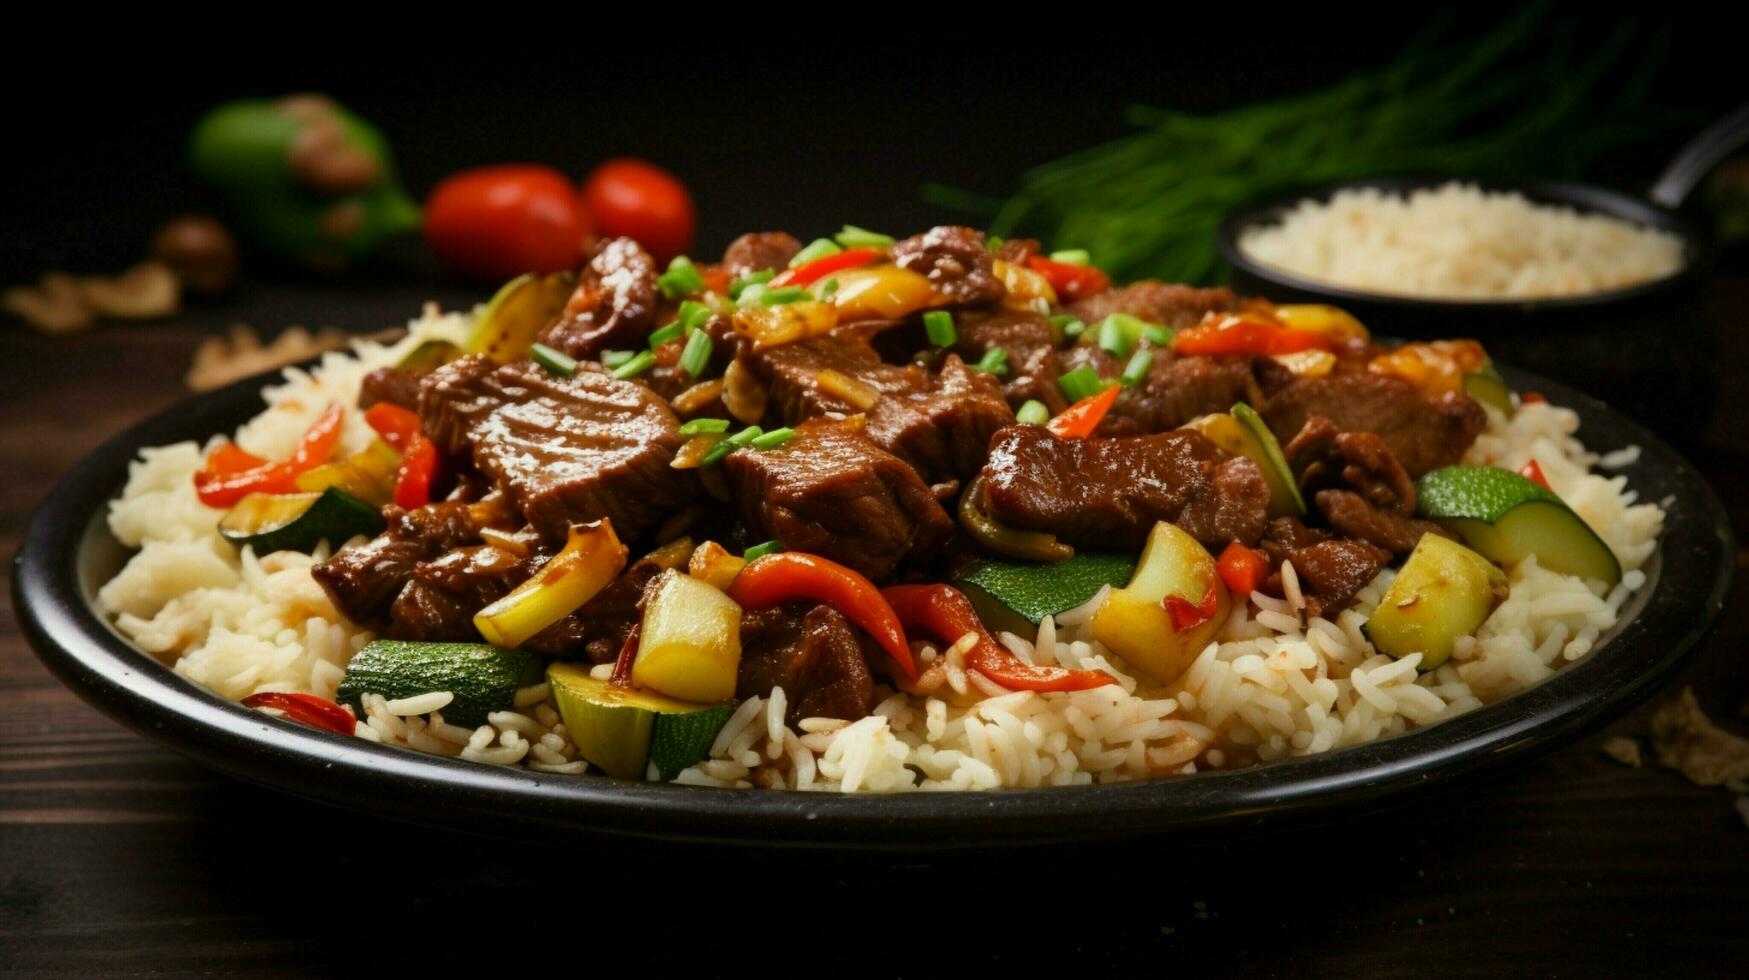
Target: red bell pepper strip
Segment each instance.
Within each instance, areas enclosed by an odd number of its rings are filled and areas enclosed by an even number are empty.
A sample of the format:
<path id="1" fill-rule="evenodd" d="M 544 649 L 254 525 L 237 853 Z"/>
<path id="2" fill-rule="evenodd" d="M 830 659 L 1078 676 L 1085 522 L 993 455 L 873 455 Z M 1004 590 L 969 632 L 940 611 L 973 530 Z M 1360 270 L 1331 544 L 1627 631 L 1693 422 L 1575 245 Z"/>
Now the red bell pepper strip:
<path id="1" fill-rule="evenodd" d="M 811 599 L 832 606 L 881 644 L 905 680 L 914 682 L 918 673 L 899 618 L 873 583 L 856 571 L 823 558 L 803 552 L 780 552 L 755 559 L 740 572 L 726 594 L 746 609 L 765 609 L 793 599 Z"/>
<path id="2" fill-rule="evenodd" d="M 1039 256 L 1032 256 L 1027 259 L 1027 266 L 1043 275 L 1061 300 L 1076 300 L 1106 291 L 1111 285 L 1109 277 L 1097 268 L 1060 262 Z"/>
<path id="3" fill-rule="evenodd" d="M 291 460 L 280 463 L 264 463 L 245 469 L 231 469 L 250 455 L 238 449 L 221 447 L 209 458 L 208 466 L 194 476 L 197 494 L 203 503 L 216 508 L 230 507 L 249 494 L 258 492 L 276 494 L 297 492 L 296 476 L 326 461 L 338 443 L 343 414 L 340 404 L 334 404 L 303 435 Z"/>
<path id="4" fill-rule="evenodd" d="M 616 658 L 610 680 L 613 685 L 620 687 L 631 687 L 631 677 L 640 646 L 641 623 L 634 623 Z"/>
<path id="5" fill-rule="evenodd" d="M 404 451 L 413 435 L 421 431 L 421 420 L 417 413 L 389 402 L 377 402 L 364 413 L 367 424 L 395 449 Z"/>
<path id="6" fill-rule="evenodd" d="M 349 736 L 355 734 L 356 721 L 351 713 L 336 703 L 310 694 L 282 692 L 260 692 L 244 698 L 241 703 L 248 708 L 272 708 L 280 710 L 291 720 L 313 727 Z"/>
<path id="7" fill-rule="evenodd" d="M 706 284 L 706 290 L 722 295 L 727 295 L 730 289 L 731 277 L 728 271 L 720 265 L 715 264 L 700 267 L 700 273 Z"/>
<path id="8" fill-rule="evenodd" d="M 1522 404 L 1547 404 L 1547 397 L 1537 391 L 1521 393 L 1520 399 Z"/>
<path id="9" fill-rule="evenodd" d="M 410 438 L 397 469 L 393 498 L 396 506 L 406 510 L 413 510 L 431 503 L 431 487 L 437 475 L 440 459 L 436 446 L 422 434 L 415 432 Z"/>
<path id="10" fill-rule="evenodd" d="M 226 476 L 267 465 L 268 461 L 243 450 L 234 443 L 226 442 L 215 448 L 208 456 L 203 470 L 214 476 Z"/>
<path id="11" fill-rule="evenodd" d="M 1231 592 L 1240 597 L 1248 596 L 1262 586 L 1268 577 L 1269 570 L 1267 558 L 1261 553 L 1236 541 L 1229 543 L 1217 560 L 1217 570 L 1223 582 Z"/>
<path id="12" fill-rule="evenodd" d="M 1218 597 L 1215 583 L 1211 580 L 1200 603 L 1194 604 L 1181 597 L 1173 595 L 1166 596 L 1162 602 L 1170 617 L 1175 632 L 1184 632 L 1212 619 L 1218 609 Z"/>
<path id="13" fill-rule="evenodd" d="M 1518 471 L 1520 475 L 1537 484 L 1546 490 L 1553 490 L 1537 461 L 1533 457 Z"/>
<path id="14" fill-rule="evenodd" d="M 1269 355 L 1293 353 L 1314 348 L 1329 348 L 1334 345 L 1331 337 L 1309 331 L 1291 329 L 1243 316 L 1227 315 L 1178 331 L 1173 337 L 1172 346 L 1177 353 L 1188 356 Z"/>
<path id="15" fill-rule="evenodd" d="M 1115 402 L 1121 390 L 1120 386 L 1112 385 L 1099 393 L 1080 400 L 1046 422 L 1046 428 L 1060 438 L 1085 438 L 1091 436 Z"/>
<path id="16" fill-rule="evenodd" d="M 769 284 L 773 288 L 792 285 L 805 286 L 810 285 L 832 273 L 865 266 L 873 262 L 881 256 L 881 250 L 870 247 L 859 247 L 848 249 L 810 261 L 798 267 L 786 270 L 772 279 Z"/>
<path id="17" fill-rule="evenodd" d="M 944 643 L 953 644 L 970 632 L 977 633 L 978 641 L 965 656 L 965 664 L 1006 689 L 1044 692 L 1085 690 L 1115 683 L 1115 679 L 1102 671 L 1039 666 L 1025 663 L 992 638 L 979 619 L 969 600 L 958 590 L 946 584 L 891 586 L 881 592 L 906 628 L 929 635 Z"/>

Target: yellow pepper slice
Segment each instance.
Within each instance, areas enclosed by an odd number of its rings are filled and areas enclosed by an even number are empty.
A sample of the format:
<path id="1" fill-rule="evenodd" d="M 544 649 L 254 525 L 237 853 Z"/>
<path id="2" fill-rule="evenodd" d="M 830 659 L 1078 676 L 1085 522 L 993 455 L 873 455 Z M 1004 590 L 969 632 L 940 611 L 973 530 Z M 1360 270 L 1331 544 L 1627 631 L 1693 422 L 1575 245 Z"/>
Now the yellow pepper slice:
<path id="1" fill-rule="evenodd" d="M 610 583 L 625 567 L 629 551 L 618 539 L 610 520 L 571 527 L 565 547 L 526 581 L 499 600 L 485 607 L 474 618 L 474 625 L 490 644 L 513 649 L 585 604 Z"/>

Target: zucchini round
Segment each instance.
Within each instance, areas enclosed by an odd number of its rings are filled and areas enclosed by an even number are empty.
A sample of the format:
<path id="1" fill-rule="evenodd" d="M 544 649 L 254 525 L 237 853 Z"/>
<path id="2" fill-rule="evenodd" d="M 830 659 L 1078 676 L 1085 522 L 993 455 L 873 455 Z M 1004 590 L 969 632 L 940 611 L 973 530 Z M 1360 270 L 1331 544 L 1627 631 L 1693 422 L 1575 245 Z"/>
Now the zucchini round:
<path id="1" fill-rule="evenodd" d="M 623 687 L 592 677 L 584 666 L 560 661 L 549 666 L 546 679 L 570 737 L 584 759 L 615 778 L 642 780 L 653 763 L 658 780 L 667 781 L 708 756 L 711 744 L 734 710 L 733 704 L 702 705 L 684 702 L 652 692 Z"/>
<path id="2" fill-rule="evenodd" d="M 1499 568 L 1481 555 L 1438 534 L 1423 536 L 1362 630 L 1380 651 L 1399 659 L 1417 652 L 1423 654 L 1418 671 L 1432 671 L 1449 659 L 1458 637 L 1473 635 L 1508 593 L 1508 581 Z"/>
<path id="3" fill-rule="evenodd" d="M 540 662 L 531 652 L 507 650 L 483 644 L 374 640 L 354 655 L 338 688 L 337 699 L 362 710 L 362 695 L 370 693 L 392 700 L 438 691 L 450 691 L 455 698 L 441 711 L 447 722 L 469 728 L 486 723 L 489 712 L 512 709 L 518 688 L 537 682 Z"/>
<path id="4" fill-rule="evenodd" d="M 1555 494 L 1520 475 L 1503 469 L 1485 466 L 1453 466 L 1431 471 L 1418 482 L 1418 512 L 1462 537 L 1469 547 L 1501 565 L 1510 566 L 1534 553 L 1541 567 L 1614 586 L 1621 578 L 1620 563 L 1605 541 Z"/>
<path id="5" fill-rule="evenodd" d="M 252 493 L 241 500 L 221 519 L 218 529 L 222 537 L 240 547 L 249 544 L 258 557 L 277 551 L 311 552 L 322 540 L 336 546 L 358 535 L 375 535 L 383 530 L 386 524 L 377 509 L 337 487 L 331 486 L 320 492 L 285 494 Z"/>

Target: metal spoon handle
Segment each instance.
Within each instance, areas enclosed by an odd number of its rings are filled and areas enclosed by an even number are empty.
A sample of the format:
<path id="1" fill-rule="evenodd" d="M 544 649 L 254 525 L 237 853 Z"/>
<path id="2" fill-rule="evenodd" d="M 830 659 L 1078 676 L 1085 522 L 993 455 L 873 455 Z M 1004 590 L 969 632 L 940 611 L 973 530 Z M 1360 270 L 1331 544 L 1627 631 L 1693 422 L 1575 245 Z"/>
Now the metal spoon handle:
<path id="1" fill-rule="evenodd" d="M 1749 141 L 1749 103 L 1746 103 L 1708 127 L 1687 144 L 1672 160 L 1652 186 L 1649 193 L 1651 200 L 1663 207 L 1674 210 L 1681 206 L 1698 183 L 1722 160 Z"/>

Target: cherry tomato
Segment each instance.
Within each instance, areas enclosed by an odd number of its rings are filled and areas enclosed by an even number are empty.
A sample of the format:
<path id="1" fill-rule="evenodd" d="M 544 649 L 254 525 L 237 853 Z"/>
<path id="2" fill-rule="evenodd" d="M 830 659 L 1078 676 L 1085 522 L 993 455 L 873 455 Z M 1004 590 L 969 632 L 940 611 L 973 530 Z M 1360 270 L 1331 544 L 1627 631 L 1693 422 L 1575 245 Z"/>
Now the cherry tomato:
<path id="1" fill-rule="evenodd" d="M 696 228 L 696 215 L 692 197 L 684 185 L 670 172 L 646 161 L 633 158 L 617 158 L 601 164 L 585 179 L 582 191 L 584 206 L 595 221 L 597 231 L 604 237 L 628 237 L 637 241 L 662 265 L 691 248 Z"/>
<path id="2" fill-rule="evenodd" d="M 424 233 L 427 244 L 440 259 L 462 273 L 499 282 L 529 272 L 550 273 L 576 267 L 581 259 L 583 241 L 591 232 L 588 216 L 570 179 L 554 168 L 530 164 L 506 164 L 469 169 L 446 178 L 432 192 L 425 205 Z"/>

